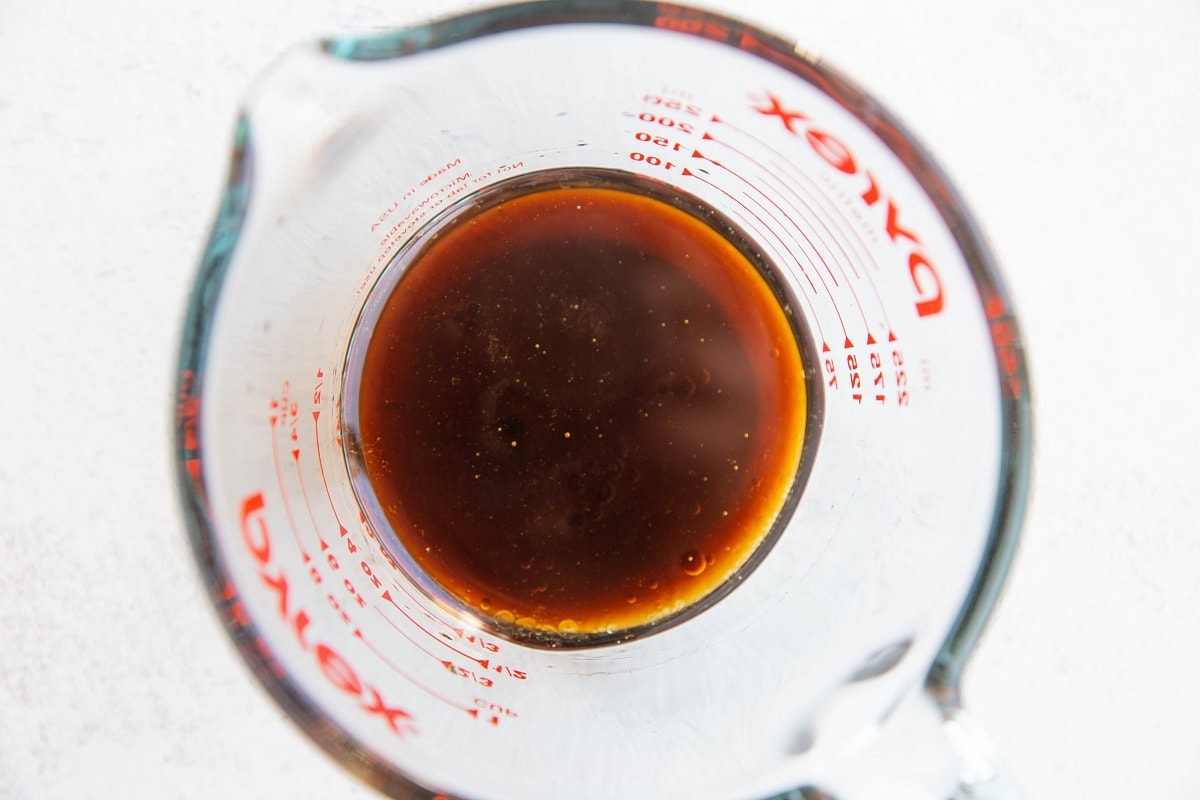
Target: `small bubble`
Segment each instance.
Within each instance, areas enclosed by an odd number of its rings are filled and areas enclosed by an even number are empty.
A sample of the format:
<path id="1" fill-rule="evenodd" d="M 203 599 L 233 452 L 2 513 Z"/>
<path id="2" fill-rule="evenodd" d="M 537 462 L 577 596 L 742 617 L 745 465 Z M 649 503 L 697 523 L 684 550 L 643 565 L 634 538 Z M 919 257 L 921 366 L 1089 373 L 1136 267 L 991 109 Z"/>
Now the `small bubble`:
<path id="1" fill-rule="evenodd" d="M 567 634 L 577 633 L 578 629 L 578 623 L 572 619 L 564 619 L 559 622 L 557 628 L 559 632 Z"/>
<path id="2" fill-rule="evenodd" d="M 690 512 L 692 516 L 699 516 L 702 510 L 702 506 L 698 501 L 692 505 Z"/>
<path id="3" fill-rule="evenodd" d="M 780 352 L 778 348 L 772 348 L 771 353 L 771 358 L 778 358 Z"/>
<path id="4" fill-rule="evenodd" d="M 537 620 L 531 617 L 526 616 L 516 620 L 516 625 L 525 628 L 534 628 L 538 627 Z"/>
<path id="5" fill-rule="evenodd" d="M 631 593 L 626 596 L 626 602 L 631 605 L 636 604 L 637 602 L 637 596 Z"/>
<path id="6" fill-rule="evenodd" d="M 674 372 L 670 372 L 661 377 L 657 389 L 660 396 L 690 397 L 696 392 L 696 383 L 692 378 Z"/>
<path id="7" fill-rule="evenodd" d="M 681 563 L 684 573 L 690 576 L 697 576 L 703 573 L 707 566 L 707 562 L 704 556 L 698 551 L 692 550 L 684 554 Z"/>
<path id="8" fill-rule="evenodd" d="M 486 611 L 490 610 L 491 606 L 491 602 L 489 598 L 484 598 L 480 600 L 479 606 L 481 610 Z"/>
<path id="9" fill-rule="evenodd" d="M 502 624 L 510 624 L 514 622 L 515 616 L 511 611 L 505 610 L 499 610 L 494 616 L 495 620 Z"/>

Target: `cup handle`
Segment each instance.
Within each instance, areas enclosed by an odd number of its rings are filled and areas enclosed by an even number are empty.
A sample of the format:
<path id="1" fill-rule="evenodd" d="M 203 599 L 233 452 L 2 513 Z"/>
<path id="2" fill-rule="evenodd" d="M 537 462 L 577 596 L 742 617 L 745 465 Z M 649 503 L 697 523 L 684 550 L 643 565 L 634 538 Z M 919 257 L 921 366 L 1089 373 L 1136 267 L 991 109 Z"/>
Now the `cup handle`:
<path id="1" fill-rule="evenodd" d="M 944 708 L 942 728 L 951 746 L 958 756 L 959 770 L 959 785 L 951 800 L 1025 800 L 1026 796 L 1017 784 L 999 758 L 991 740 L 968 712 L 960 707 Z"/>
<path id="2" fill-rule="evenodd" d="M 957 702 L 947 702 L 927 689 L 915 691 L 901 703 L 866 741 L 817 768 L 820 776 L 800 788 L 771 797 L 767 800 L 1026 800 L 1026 796 L 1002 764 L 989 737 Z"/>

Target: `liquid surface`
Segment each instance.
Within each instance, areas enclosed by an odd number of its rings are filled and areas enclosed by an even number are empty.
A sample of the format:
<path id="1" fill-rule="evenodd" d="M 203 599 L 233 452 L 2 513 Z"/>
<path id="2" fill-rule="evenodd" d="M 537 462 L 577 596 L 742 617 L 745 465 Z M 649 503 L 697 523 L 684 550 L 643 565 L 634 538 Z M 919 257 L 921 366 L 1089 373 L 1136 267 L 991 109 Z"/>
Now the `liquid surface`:
<path id="1" fill-rule="evenodd" d="M 724 585 L 754 553 L 781 509 L 797 472 L 806 415 L 803 368 L 788 318 L 759 272 L 729 241 L 697 217 L 643 194 L 596 186 L 534 190 L 456 220 L 417 256 L 386 302 L 367 346 L 362 369 L 358 421 L 366 471 L 378 501 L 407 557 L 451 598 L 478 616 L 515 629 L 587 636 L 641 627 L 687 608 Z"/>

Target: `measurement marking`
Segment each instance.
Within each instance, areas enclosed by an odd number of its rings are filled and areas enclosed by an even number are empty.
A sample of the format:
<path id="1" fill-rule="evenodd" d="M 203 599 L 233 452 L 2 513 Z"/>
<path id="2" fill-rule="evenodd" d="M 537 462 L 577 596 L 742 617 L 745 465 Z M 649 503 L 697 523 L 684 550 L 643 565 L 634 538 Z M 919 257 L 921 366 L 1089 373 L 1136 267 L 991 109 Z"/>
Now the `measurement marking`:
<path id="1" fill-rule="evenodd" d="M 460 628 L 453 628 L 453 633 L 461 640 L 465 640 L 475 644 L 485 651 L 492 653 L 498 653 L 500 650 L 500 646 L 494 642 L 488 641 L 480 634 L 469 632 Z M 451 638 L 446 634 L 441 634 L 448 639 Z"/>
<path id="2" fill-rule="evenodd" d="M 295 519 L 288 500 L 288 492 L 285 485 L 278 449 L 276 430 L 278 419 L 277 415 L 272 415 L 270 419 L 271 447 L 277 482 L 281 493 L 281 501 L 292 532 L 305 564 L 309 563 L 311 559 L 302 542 Z"/>
<path id="3" fill-rule="evenodd" d="M 800 265 L 802 273 L 808 281 L 814 293 L 819 294 L 808 273 L 803 267 L 801 261 L 776 231 L 779 220 L 772 218 L 776 225 L 766 225 L 758 215 L 751 210 L 747 209 L 755 219 L 759 222 L 763 229 L 778 241 L 786 252 L 790 259 Z M 817 276 L 830 299 L 830 303 L 834 311 L 837 316 L 844 335 L 844 339 L 847 347 L 852 346 L 847 327 L 838 304 L 833 297 L 833 293 L 826 281 L 818 268 Z M 757 194 L 766 196 L 757 186 L 735 171 L 723 164 L 715 160 L 703 155 L 700 151 L 696 150 L 693 155 L 709 161 L 744 183 L 752 189 Z M 840 288 L 836 278 L 828 264 L 818 250 L 812 246 L 812 242 L 805 237 L 808 242 L 815 255 L 817 260 L 821 262 L 833 283 Z M 719 144 L 723 144 L 734 152 L 744 157 L 749 161 L 761 167 L 756 161 L 738 150 L 722 142 L 713 138 L 710 134 L 705 134 L 709 139 Z M 869 327 L 861 302 L 851 288 L 851 293 L 855 300 L 856 305 L 863 320 L 864 326 Z M 766 213 L 771 216 L 767 208 L 747 193 L 746 197 L 754 202 Z M 724 193 L 729 197 L 736 200 L 727 192 L 708 181 L 705 181 Z M 798 230 L 800 228 L 793 223 L 794 227 Z M 780 211 L 787 217 L 781 208 Z M 822 340 L 825 336 L 822 332 Z M 772 201 L 773 205 L 779 206 Z M 790 216 L 788 219 L 791 222 Z"/>
<path id="4" fill-rule="evenodd" d="M 316 410 L 312 412 L 313 418 L 314 436 L 316 455 L 325 494 L 327 498 L 332 512 L 339 528 L 339 537 L 347 536 L 348 530 L 341 520 L 334 503 L 324 467 L 320 443 L 319 416 L 321 412 Z"/>
<path id="5" fill-rule="evenodd" d="M 760 223 L 766 232 L 770 234 L 777 240 L 799 269 L 814 295 L 819 295 L 820 293 L 808 272 L 804 267 L 803 262 L 794 255 L 771 226 L 766 225 L 741 199 L 731 194 L 722 187 L 705 177 L 702 172 L 694 172 L 684 167 L 683 175 L 696 178 L 722 193 L 736 204 L 744 209 Z M 728 171 L 724 166 L 703 156 L 697 151 L 694 155 L 704 158 Z M 828 292 L 828 287 L 818 274 L 819 279 Z"/>
<path id="6" fill-rule="evenodd" d="M 831 218 L 839 228 L 845 227 L 845 235 L 855 251 L 853 255 L 845 250 L 835 236 L 835 243 L 859 280 L 865 281 L 874 297 L 877 309 L 882 321 L 881 327 L 885 328 L 891 337 L 893 328 L 883 296 L 871 272 L 880 273 L 882 268 L 872 255 L 870 249 L 855 229 L 843 217 L 831 212 Z M 827 205 L 836 208 L 836 203 L 830 196 L 822 191 L 814 182 L 808 181 L 812 186 L 812 190 L 807 192 L 808 197 L 819 203 L 824 200 Z M 799 188 L 780 180 L 780 185 L 799 202 L 807 208 L 816 212 L 799 194 Z M 871 268 L 860 272 L 854 267 L 855 259 L 860 257 Z M 801 173 L 801 177 L 807 181 L 806 177 Z"/>
<path id="7" fill-rule="evenodd" d="M 706 132 L 701 137 L 730 150 L 758 167 L 765 180 L 773 181 L 785 194 L 781 197 L 797 218 L 823 223 L 822 227 L 829 235 L 828 241 L 817 229 L 812 232 L 828 250 L 833 250 L 838 268 L 848 280 L 847 267 L 854 278 L 866 282 L 870 290 L 882 320 L 881 326 L 893 337 L 893 328 L 881 293 L 869 271 L 860 273 L 857 267 L 859 259 L 877 272 L 881 269 L 859 232 L 837 210 L 838 204 L 804 173 L 787 169 L 793 165 L 786 156 L 749 132 L 714 115 L 713 120 L 740 134 L 774 156 L 778 163 L 765 165 L 728 141 Z M 819 250 L 805 231 L 784 208 L 779 209 L 815 252 Z M 854 291 L 869 336 L 871 331 L 861 299 Z M 843 246 L 843 241 L 854 251 L 853 255 Z M 780 173 L 785 173 L 789 180 L 779 178 Z M 829 265 L 821 258 L 822 263 L 829 269 Z M 795 208 L 797 203 L 804 208 Z"/>
<path id="8" fill-rule="evenodd" d="M 456 654 L 472 661 L 484 669 L 488 669 L 489 660 L 474 657 L 455 648 L 433 632 L 426 629 L 395 601 L 389 590 L 385 590 L 382 594 L 383 599 L 387 600 L 393 606 L 416 628 L 438 644 Z M 423 652 L 440 661 L 438 656 L 423 649 L 420 644 L 413 640 L 380 609 L 376 607 L 377 612 L 394 628 Z"/>
<path id="9" fill-rule="evenodd" d="M 844 287 L 837 282 L 827 264 L 825 269 L 830 272 L 830 276 L 834 283 L 835 287 L 849 292 L 854 301 L 854 304 L 858 311 L 864 327 L 867 332 L 868 340 L 873 342 L 873 337 L 870 330 L 870 323 L 866 315 L 863 302 L 852 285 L 848 281 Z M 746 196 L 758 205 L 761 209 L 777 223 L 780 221 L 772 215 L 770 211 L 758 201 L 748 195 Z M 833 300 L 834 292 L 828 285 L 824 285 L 836 311 L 838 307 L 838 303 Z M 811 242 L 801 230 L 800 235 L 804 237 L 809 246 L 816 252 Z M 824 260 L 817 252 L 817 257 L 824 264 Z M 788 222 L 792 222 L 791 218 L 784 215 Z M 843 320 L 843 332 L 847 331 Z M 839 319 L 842 319 L 840 312 L 838 313 Z M 772 205 L 778 207 L 772 200 Z M 848 334 L 845 340 L 849 341 Z M 763 195 L 769 200 L 769 196 Z M 779 209 L 782 214 L 782 209 Z"/>
<path id="10" fill-rule="evenodd" d="M 394 622 L 388 618 L 386 614 L 379 608 L 375 607 L 376 612 L 407 641 L 415 647 L 418 651 L 434 660 L 444 664 L 445 662 L 441 656 L 428 650 L 418 641 L 409 635 L 399 626 Z M 405 617 L 415 626 L 424 633 L 431 635 L 426 631 L 409 616 L 405 613 Z M 482 668 L 486 669 L 487 665 L 483 662 Z M 470 659 L 478 663 L 480 662 L 476 659 Z M 457 653 L 453 648 L 448 648 Z M 436 637 L 430 637 L 437 641 Z M 469 659 L 470 657 L 460 653 Z"/>
<path id="11" fill-rule="evenodd" d="M 794 262 L 809 285 L 814 296 L 820 293 L 808 272 L 803 268 L 803 264 L 791 254 L 784 242 L 743 202 L 720 186 L 711 181 L 700 172 L 694 172 L 684 167 L 683 175 L 696 178 L 719 191 L 744 210 L 746 215 L 742 217 L 750 227 L 754 227 L 746 217 L 752 217 L 761 228 L 778 240 L 784 251 L 789 257 L 789 261 Z M 826 337 L 812 301 L 803 293 L 798 294 L 809 307 L 811 321 L 816 326 L 818 334 L 823 342 Z M 834 306 L 835 314 L 838 311 Z"/>
<path id="12" fill-rule="evenodd" d="M 329 546 L 321 534 L 319 525 L 316 519 L 305 483 L 303 475 L 303 470 L 300 464 L 300 448 L 293 448 L 291 452 L 302 497 L 311 523 L 318 540 L 322 552 L 328 550 Z"/>
<path id="13" fill-rule="evenodd" d="M 814 247 L 811 241 L 786 213 L 767 195 L 759 189 L 757 185 L 747 179 L 741 174 L 722 163 L 703 155 L 697 149 L 692 155 L 709 161 L 739 180 L 747 186 L 755 193 L 765 198 L 780 211 L 791 225 L 792 229 L 800 233 L 808 244 L 812 254 L 807 260 L 819 262 L 825 269 L 834 285 L 840 287 L 839 282 L 818 248 Z M 762 203 L 755 200 L 759 207 L 777 223 L 779 222 Z M 789 254 L 797 263 L 803 264 L 785 243 L 784 246 Z M 818 270 L 818 276 L 832 299 L 832 293 Z M 774 236 L 782 242 L 782 238 L 775 231 L 776 226 L 770 226 L 770 230 Z M 807 272 L 800 267 L 806 278 L 808 278 Z M 746 197 L 753 197 L 748 192 Z M 810 286 L 813 281 L 809 278 Z M 754 163 L 753 159 L 747 159 Z"/>
<path id="14" fill-rule="evenodd" d="M 794 221 L 790 215 L 755 184 L 744 177 L 738 172 L 721 163 L 702 155 L 698 150 L 693 154 L 711 161 L 741 180 L 761 195 L 769 200 L 792 225 L 793 229 L 801 235 L 809 245 L 816 258 L 825 268 L 835 285 L 840 285 L 831 268 L 821 253 L 821 249 L 815 246 L 812 241 L 799 224 Z M 731 151 L 757 167 L 759 171 L 759 177 L 765 179 L 772 176 L 772 171 L 767 167 L 742 150 L 714 137 L 706 131 L 701 137 L 720 145 Z M 839 268 L 845 278 L 845 271 L 839 263 Z"/>
<path id="15" fill-rule="evenodd" d="M 740 206 L 758 223 L 758 227 L 766 232 L 778 242 L 787 256 L 801 268 L 801 272 L 808 281 L 814 295 L 820 294 L 807 271 L 803 269 L 802 262 L 791 250 L 775 230 L 775 226 L 767 224 L 757 213 L 743 202 L 712 182 L 702 177 L 701 180 L 720 191 Z M 830 305 L 837 317 L 844 336 L 847 348 L 852 346 L 844 318 L 837 304 L 833 299 L 831 290 L 818 269 L 817 277 L 830 299 Z M 827 340 L 817 318 L 815 309 L 810 302 L 810 309 L 823 341 Z M 752 197 L 746 195 L 747 199 L 753 201 Z"/>
<path id="16" fill-rule="evenodd" d="M 390 584 L 406 597 L 408 601 L 422 612 L 426 618 L 440 626 L 453 630 L 423 604 L 420 598 L 416 596 L 401 584 L 393 579 Z M 386 599 L 399 609 L 400 607 L 391 596 L 389 590 L 385 590 Z M 451 637 L 443 632 L 441 635 L 448 639 Z"/>
<path id="17" fill-rule="evenodd" d="M 793 163 L 789 157 L 758 137 L 741 127 L 723 120 L 715 120 L 752 142 L 775 157 L 774 170 L 767 168 L 766 173 L 773 176 L 775 172 L 789 172 L 788 177 L 810 186 L 815 193 L 809 195 L 816 201 L 825 200 L 827 208 L 835 209 L 828 212 L 827 221 L 831 221 L 851 244 L 857 244 L 858 255 L 862 257 L 863 261 L 870 264 L 878 271 L 880 266 L 873 258 L 868 247 L 854 226 L 848 224 L 844 216 L 835 212 L 839 205 L 825 193 L 805 173 L 789 170 Z M 736 151 L 727 141 L 714 138 L 713 140 Z M 785 187 L 791 189 L 791 184 L 783 183 Z"/>
<path id="18" fill-rule="evenodd" d="M 833 224 L 831 228 L 827 223 L 826 228 L 833 240 L 833 244 L 842 255 L 845 263 L 849 266 L 855 278 L 863 278 L 857 267 L 857 262 L 861 261 L 879 271 L 879 265 L 874 259 L 869 248 L 853 226 L 848 224 L 844 216 L 836 213 L 837 204 L 802 172 L 796 176 L 788 175 L 789 180 L 783 180 L 775 173 L 787 171 L 784 166 L 776 164 L 776 170 L 769 172 L 768 176 L 774 179 L 783 191 L 792 198 L 792 202 L 785 200 L 791 207 L 793 202 L 798 203 L 810 212 L 805 218 L 820 219 L 824 222 Z M 805 196 L 801 195 L 800 181 L 812 185 L 812 189 L 804 189 Z M 843 238 L 854 251 L 853 256 L 843 245 Z M 814 204 L 822 206 L 831 206 L 834 210 L 815 207 Z M 794 209 L 799 213 L 804 214 L 798 209 Z"/>
<path id="19" fill-rule="evenodd" d="M 362 635 L 361 631 L 356 629 L 354 635 L 378 658 L 386 665 L 416 688 L 438 701 L 478 719 L 479 709 L 466 706 L 436 691 L 417 680 L 405 670 L 391 660 Z M 444 666 L 447 662 L 441 662 Z"/>

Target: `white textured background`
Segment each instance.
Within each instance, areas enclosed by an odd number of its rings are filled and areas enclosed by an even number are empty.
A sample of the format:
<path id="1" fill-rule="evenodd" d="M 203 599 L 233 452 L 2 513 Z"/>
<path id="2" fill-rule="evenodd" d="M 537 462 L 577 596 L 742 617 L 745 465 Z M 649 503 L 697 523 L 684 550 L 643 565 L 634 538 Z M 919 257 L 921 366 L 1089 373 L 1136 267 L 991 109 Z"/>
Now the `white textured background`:
<path id="1" fill-rule="evenodd" d="M 275 710 L 237 659 L 202 595 L 176 505 L 169 448 L 173 361 L 182 310 L 220 190 L 235 108 L 248 81 L 289 44 L 318 35 L 410 23 L 469 4 L 429 0 L 364 2 L 0 0 L 0 649 L 0 798 L 370 798 Z M 946 167 L 983 223 L 1007 274 L 1027 336 L 1036 400 L 1036 473 L 1024 544 L 1004 601 L 967 675 L 965 698 L 1033 799 L 1200 798 L 1200 690 L 1196 664 L 1200 637 L 1200 365 L 1196 346 L 1200 283 L 1200 5 L 1193 0 L 1014 0 L 1001 4 L 867 0 L 736 0 L 723 7 L 821 52 L 900 114 Z"/>

